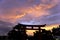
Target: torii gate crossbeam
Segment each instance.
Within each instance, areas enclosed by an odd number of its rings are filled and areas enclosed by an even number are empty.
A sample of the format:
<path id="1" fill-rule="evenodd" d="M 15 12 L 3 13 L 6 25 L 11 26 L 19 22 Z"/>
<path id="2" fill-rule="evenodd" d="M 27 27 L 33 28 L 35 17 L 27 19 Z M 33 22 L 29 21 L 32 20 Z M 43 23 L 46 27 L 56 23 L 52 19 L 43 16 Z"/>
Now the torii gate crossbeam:
<path id="1" fill-rule="evenodd" d="M 13 28 L 19 29 L 22 28 L 20 29 L 31 30 L 39 30 L 40 32 L 41 28 L 41 27 L 45 27 L 46 25 L 47 24 L 41 25 L 31 25 L 21 24 L 17 24 L 19 25 L 15 25 L 17 26 Z M 38 29 L 34 29 L 34 27 L 38 27 Z M 31 27 L 32 28 L 27 28 L 27 27 Z"/>

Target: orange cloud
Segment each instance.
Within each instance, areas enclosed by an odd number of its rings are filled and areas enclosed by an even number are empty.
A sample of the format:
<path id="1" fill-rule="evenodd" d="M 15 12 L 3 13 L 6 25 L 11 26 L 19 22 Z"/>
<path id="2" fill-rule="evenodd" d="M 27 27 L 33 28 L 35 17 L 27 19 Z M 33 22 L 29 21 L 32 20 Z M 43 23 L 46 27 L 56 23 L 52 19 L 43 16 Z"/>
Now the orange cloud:
<path id="1" fill-rule="evenodd" d="M 50 15 L 50 13 L 49 9 L 54 8 L 52 7 L 56 6 L 57 2 L 57 0 L 53 0 L 49 3 L 47 4 L 43 4 L 48 1 L 49 0 L 42 0 L 42 2 L 45 2 L 43 3 L 38 4 L 40 5 L 33 5 L 33 7 L 29 6 L 31 7 L 26 7 L 18 8 L 14 8 L 10 10 L 7 10 L 6 14 L 7 13 L 4 17 L 4 15 L 2 16 L 0 16 L 0 18 L 10 20 L 8 21 L 12 22 L 10 21 L 15 22 L 20 18 L 20 19 L 24 17 L 28 14 L 32 16 L 34 17 L 32 18 L 34 18 L 38 17 L 36 18 L 48 15 Z M 17 11 L 21 12 L 19 14 L 15 12 Z M 30 0 L 28 1 L 31 2 Z M 35 0 L 33 0 L 33 1 L 34 1 Z M 17 16 L 17 14 L 18 14 L 18 15 Z M 26 20 L 27 20 L 27 19 L 26 18 Z"/>
<path id="2" fill-rule="evenodd" d="M 8 15 L 0 16 L 1 20 L 9 22 L 14 23 L 20 18 L 21 18 L 26 14 L 17 15 L 13 14 L 15 15 L 11 14 L 13 15 Z"/>
<path id="3" fill-rule="evenodd" d="M 33 5 L 33 7 L 29 7 L 22 9 L 21 10 L 22 13 L 30 14 L 31 16 L 31 13 L 34 17 L 38 17 L 46 15 L 50 15 L 50 11 L 47 11 L 57 5 L 57 0 L 52 0 L 50 3 L 46 4 L 40 3 L 42 4 L 37 5 Z M 42 0 L 42 2 L 47 2 L 49 0 Z"/>
<path id="4" fill-rule="evenodd" d="M 50 4 L 46 4 L 48 5 L 42 4 L 34 6 L 33 7 L 21 8 L 19 10 L 21 13 L 18 15 L 10 18 L 17 20 L 19 18 L 23 18 L 23 17 L 27 15 L 25 14 L 29 14 L 30 15 L 34 17 L 32 18 L 39 17 L 47 15 L 50 15 L 50 12 L 48 10 L 56 5 Z M 28 20 L 27 18 L 26 20 Z M 22 14 L 22 15 L 21 16 L 21 14 Z"/>
<path id="5" fill-rule="evenodd" d="M 45 8 L 43 7 L 39 5 L 39 6 L 30 7 L 25 9 L 21 9 L 22 11 L 22 13 L 30 14 L 31 16 L 38 17 L 45 15 L 49 15 L 47 10 L 43 9 Z"/>

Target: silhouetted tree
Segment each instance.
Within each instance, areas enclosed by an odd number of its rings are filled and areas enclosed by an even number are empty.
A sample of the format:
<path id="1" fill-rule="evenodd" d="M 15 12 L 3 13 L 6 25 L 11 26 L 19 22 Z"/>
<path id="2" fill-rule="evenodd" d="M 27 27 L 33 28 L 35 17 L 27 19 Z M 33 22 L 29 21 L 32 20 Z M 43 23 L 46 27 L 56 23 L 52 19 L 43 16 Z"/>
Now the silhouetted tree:
<path id="1" fill-rule="evenodd" d="M 42 31 L 42 40 L 54 40 L 53 36 L 52 35 L 51 31 L 43 30 Z"/>
<path id="2" fill-rule="evenodd" d="M 42 38 L 41 33 L 42 32 L 37 31 L 34 33 L 34 40 L 41 40 L 41 36 Z"/>
<path id="3" fill-rule="evenodd" d="M 27 38 L 27 36 L 26 31 L 25 31 L 23 26 L 19 24 L 17 25 L 12 29 L 14 30 L 11 30 L 8 34 L 8 39 L 13 40 L 26 40 Z"/>
<path id="4" fill-rule="evenodd" d="M 17 33 L 17 30 L 16 32 L 14 29 L 12 30 L 8 33 L 8 39 L 12 40 L 16 40 L 17 35 L 16 37 Z"/>
<path id="5" fill-rule="evenodd" d="M 56 36 L 60 36 L 60 27 L 56 28 L 53 28 L 52 31 L 53 35 Z"/>

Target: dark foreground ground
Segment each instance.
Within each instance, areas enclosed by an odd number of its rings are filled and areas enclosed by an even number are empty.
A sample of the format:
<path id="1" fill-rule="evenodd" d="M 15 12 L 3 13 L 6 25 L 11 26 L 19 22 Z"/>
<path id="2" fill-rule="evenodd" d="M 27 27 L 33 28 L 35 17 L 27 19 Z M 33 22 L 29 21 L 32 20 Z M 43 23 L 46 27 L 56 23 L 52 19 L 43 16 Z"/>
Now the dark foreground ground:
<path id="1" fill-rule="evenodd" d="M 12 39 L 8 39 L 8 37 L 6 36 L 0 36 L 0 40 L 14 40 Z M 60 40 L 60 36 L 55 36 L 54 40 Z M 29 38 L 25 40 L 34 40 L 31 35 L 30 37 L 29 35 Z M 32 38 L 33 39 L 31 39 L 31 38 Z"/>

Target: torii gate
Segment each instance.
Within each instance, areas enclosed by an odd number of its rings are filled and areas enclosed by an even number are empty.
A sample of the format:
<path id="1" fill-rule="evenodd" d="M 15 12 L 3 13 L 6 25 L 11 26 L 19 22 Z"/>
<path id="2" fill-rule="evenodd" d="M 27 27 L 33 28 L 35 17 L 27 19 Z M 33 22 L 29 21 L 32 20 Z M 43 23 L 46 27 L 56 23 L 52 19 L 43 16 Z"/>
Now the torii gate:
<path id="1" fill-rule="evenodd" d="M 29 25 L 23 24 L 19 24 L 17 25 L 12 29 L 14 29 L 23 30 L 25 34 L 26 32 L 26 30 L 39 30 L 39 33 L 41 33 L 41 27 L 45 27 L 46 24 L 42 25 Z M 42 38 L 41 39 L 41 34 L 38 34 L 39 39 L 38 37 L 38 39 L 41 40 Z M 34 29 L 34 27 L 38 27 L 38 29 Z M 31 27 L 32 28 L 27 28 L 27 27 Z"/>

